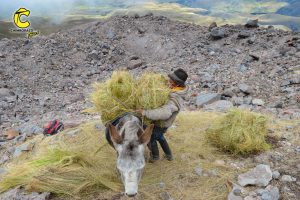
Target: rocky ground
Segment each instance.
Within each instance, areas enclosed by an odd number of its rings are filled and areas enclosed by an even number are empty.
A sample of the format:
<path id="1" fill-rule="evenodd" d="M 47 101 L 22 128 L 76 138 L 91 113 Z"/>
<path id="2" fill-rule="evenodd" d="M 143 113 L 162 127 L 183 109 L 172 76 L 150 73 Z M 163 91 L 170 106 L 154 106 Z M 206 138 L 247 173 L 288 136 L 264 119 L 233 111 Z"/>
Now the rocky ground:
<path id="1" fill-rule="evenodd" d="M 250 23 L 248 27 L 240 25 L 229 25 L 218 27 L 215 23 L 208 27 L 172 21 L 164 17 L 149 14 L 145 16 L 118 16 L 106 20 L 91 23 L 47 36 L 38 36 L 31 39 L 0 39 L 0 130 L 1 134 L 12 128 L 16 129 L 23 134 L 14 140 L 23 141 L 29 136 L 42 131 L 41 127 L 45 122 L 57 118 L 66 122 L 79 123 L 95 116 L 81 113 L 83 109 L 91 107 L 88 98 L 92 83 L 96 81 L 103 81 L 110 76 L 113 70 L 126 68 L 137 75 L 145 71 L 151 71 L 167 73 L 179 67 L 185 69 L 190 75 L 188 82 L 190 89 L 187 99 L 187 109 L 192 110 L 203 108 L 207 110 L 214 110 L 223 111 L 233 106 L 237 106 L 275 115 L 280 118 L 291 120 L 300 118 L 300 33 L 295 33 L 276 30 L 272 27 L 266 28 L 257 27 L 255 22 Z M 266 155 L 261 163 L 271 160 L 280 165 L 284 165 L 285 158 L 292 158 L 291 164 L 281 172 L 297 180 L 288 182 L 280 190 L 290 194 L 284 199 L 295 199 L 299 198 L 300 184 L 299 147 L 290 145 L 281 144 L 283 149 L 279 151 L 280 159 L 274 161 L 274 156 Z M 11 155 L 8 150 L 3 153 L 1 163 L 5 163 Z M 299 129 L 297 125 L 290 127 L 291 132 L 299 134 Z M 282 142 L 289 142 L 284 137 Z"/>

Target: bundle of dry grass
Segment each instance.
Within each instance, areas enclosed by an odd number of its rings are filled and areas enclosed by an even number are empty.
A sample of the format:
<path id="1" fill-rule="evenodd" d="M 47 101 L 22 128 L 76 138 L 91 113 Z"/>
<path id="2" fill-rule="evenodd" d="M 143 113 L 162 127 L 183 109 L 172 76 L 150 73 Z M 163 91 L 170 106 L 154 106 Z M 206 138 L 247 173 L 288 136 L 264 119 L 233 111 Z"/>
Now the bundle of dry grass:
<path id="1" fill-rule="evenodd" d="M 167 102 L 170 91 L 167 85 L 167 80 L 161 74 L 151 73 L 146 73 L 141 76 L 138 80 L 134 79 L 132 75 L 127 71 L 117 71 L 112 74 L 112 78 L 108 80 L 104 83 L 98 83 L 94 84 L 94 91 L 91 95 L 91 100 L 95 107 L 96 111 L 100 113 L 102 121 L 104 124 L 109 121 L 114 119 L 118 116 L 126 112 L 134 112 L 137 108 L 150 109 L 156 108 L 161 106 Z"/>
<path id="2" fill-rule="evenodd" d="M 150 73 L 145 73 L 138 79 L 136 84 L 137 84 L 136 96 L 137 104 L 136 104 L 138 108 L 149 109 L 153 109 L 161 106 L 165 104 L 168 100 L 169 95 L 171 91 L 168 86 L 168 81 L 165 76 L 161 75 L 162 74 Z"/>
<path id="3" fill-rule="evenodd" d="M 104 83 L 98 83 L 94 84 L 94 91 L 91 95 L 91 100 L 95 107 L 95 108 L 101 115 L 102 122 L 105 123 L 115 118 L 125 112 L 131 111 L 135 109 L 135 96 L 134 91 L 135 85 L 135 81 L 130 73 L 126 71 L 117 71 L 112 74 L 112 78 L 108 80 Z"/>
<path id="4" fill-rule="evenodd" d="M 206 134 L 208 140 L 215 145 L 224 150 L 234 154 L 238 154 L 245 155 L 262 151 L 264 151 L 270 148 L 270 146 L 266 141 L 267 130 L 266 125 L 267 120 L 263 115 L 257 114 L 249 111 L 237 109 L 233 109 L 221 119 L 215 122 L 208 130 Z"/>

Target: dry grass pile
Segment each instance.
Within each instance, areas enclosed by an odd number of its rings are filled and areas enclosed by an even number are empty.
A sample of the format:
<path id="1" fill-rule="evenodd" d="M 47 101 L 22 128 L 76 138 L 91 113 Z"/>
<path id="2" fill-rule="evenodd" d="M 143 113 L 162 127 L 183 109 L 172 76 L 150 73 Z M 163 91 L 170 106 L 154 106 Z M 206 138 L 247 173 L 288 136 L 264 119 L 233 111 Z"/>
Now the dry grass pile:
<path id="1" fill-rule="evenodd" d="M 94 91 L 91 95 L 91 101 L 95 106 L 95 110 L 101 114 L 101 119 L 104 124 L 109 121 L 126 112 L 134 112 L 137 108 L 150 109 L 156 108 L 161 106 L 167 102 L 170 91 L 167 85 L 167 80 L 161 74 L 153 73 L 146 73 L 142 75 L 139 79 L 134 79 L 132 75 L 127 71 L 115 71 L 110 79 L 103 83 L 98 83 L 94 84 Z"/>
<path id="2" fill-rule="evenodd" d="M 0 191 L 5 191 L 10 188 L 21 185 L 31 191 L 48 191 L 57 194 L 71 195 L 71 199 L 77 197 L 80 199 L 92 199 L 94 194 L 99 198 L 110 198 L 117 193 L 123 192 L 123 188 L 120 179 L 116 170 L 116 153 L 107 143 L 104 136 L 103 130 L 95 129 L 97 122 L 90 122 L 81 126 L 78 130 L 66 130 L 60 134 L 42 139 L 42 137 L 38 137 L 34 139 L 35 145 L 35 151 L 21 159 L 13 161 L 8 167 L 8 174 L 2 177 L 0 184 Z M 228 164 L 221 165 L 215 162 L 217 160 L 224 160 L 225 162 L 231 163 L 229 156 L 219 151 L 213 146 L 206 142 L 205 137 L 205 131 L 212 121 L 220 117 L 220 114 L 207 112 L 181 112 L 178 117 L 174 127 L 170 128 L 166 136 L 174 153 L 175 159 L 171 162 L 163 159 L 154 164 L 147 163 L 139 188 L 139 195 L 136 199 L 161 199 L 160 195 L 162 191 L 168 191 L 174 199 L 211 199 L 225 199 L 228 193 L 227 180 L 233 180 L 235 175 L 238 171 Z M 195 173 L 195 168 L 199 165 L 208 176 L 200 176 Z"/>
<path id="3" fill-rule="evenodd" d="M 137 102 L 136 106 L 139 108 L 148 109 L 153 109 L 165 104 L 168 100 L 169 94 L 170 94 L 170 90 L 168 86 L 168 80 L 163 75 L 154 73 L 144 73 L 137 81 L 136 98 Z"/>
<path id="4" fill-rule="evenodd" d="M 135 81 L 133 77 L 129 72 L 125 71 L 117 71 L 112 74 L 112 78 L 108 80 L 104 83 L 95 83 L 94 86 L 95 91 L 91 95 L 91 100 L 94 105 L 96 110 L 101 113 L 101 118 L 103 122 L 111 120 L 123 113 L 130 111 L 135 108 L 136 101 L 134 97 Z"/>
<path id="5" fill-rule="evenodd" d="M 227 115 L 222 118 L 216 121 L 208 130 L 206 134 L 208 140 L 215 145 L 225 151 L 235 154 L 247 155 L 248 154 L 255 153 L 267 150 L 271 147 L 266 141 L 267 131 L 267 120 L 265 116 L 248 111 L 247 110 L 233 109 Z"/>

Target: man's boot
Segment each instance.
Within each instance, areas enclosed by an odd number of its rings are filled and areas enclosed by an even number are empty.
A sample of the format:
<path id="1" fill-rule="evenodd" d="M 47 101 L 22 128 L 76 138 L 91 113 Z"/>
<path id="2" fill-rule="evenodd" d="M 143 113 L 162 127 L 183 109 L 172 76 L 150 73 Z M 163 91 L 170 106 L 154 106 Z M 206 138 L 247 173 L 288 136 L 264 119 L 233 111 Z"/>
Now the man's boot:
<path id="1" fill-rule="evenodd" d="M 165 154 L 165 158 L 170 161 L 173 160 L 172 152 L 171 151 L 167 141 L 165 139 L 163 140 L 159 140 L 159 142 Z"/>

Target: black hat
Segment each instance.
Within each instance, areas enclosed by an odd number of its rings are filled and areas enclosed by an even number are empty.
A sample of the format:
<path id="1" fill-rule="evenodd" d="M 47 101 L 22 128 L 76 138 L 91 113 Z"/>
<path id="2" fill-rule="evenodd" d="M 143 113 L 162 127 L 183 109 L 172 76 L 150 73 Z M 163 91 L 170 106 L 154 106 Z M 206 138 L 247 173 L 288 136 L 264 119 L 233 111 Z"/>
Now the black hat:
<path id="1" fill-rule="evenodd" d="M 174 81 L 177 84 L 181 86 L 184 86 L 185 84 L 186 79 L 187 81 L 188 75 L 183 69 L 180 68 L 176 70 L 172 73 L 168 75 L 170 79 Z"/>

